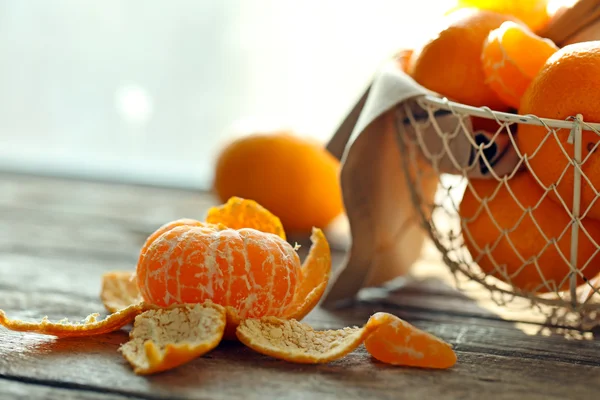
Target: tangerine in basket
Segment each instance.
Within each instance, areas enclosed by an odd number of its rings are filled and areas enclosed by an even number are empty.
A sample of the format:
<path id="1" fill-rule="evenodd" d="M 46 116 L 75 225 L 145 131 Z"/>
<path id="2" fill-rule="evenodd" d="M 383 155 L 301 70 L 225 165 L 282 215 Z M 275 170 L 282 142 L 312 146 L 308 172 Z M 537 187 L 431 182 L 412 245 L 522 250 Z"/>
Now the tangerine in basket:
<path id="1" fill-rule="evenodd" d="M 426 88 L 455 101 L 476 107 L 487 106 L 494 110 L 505 111 L 509 108 L 485 82 L 485 76 L 481 60 L 482 46 L 490 31 L 499 27 L 503 22 L 516 19 L 510 16 L 488 11 L 463 9 L 454 12 L 447 16 L 445 26 L 443 26 L 427 39 L 424 45 L 415 49 L 409 63 L 408 70 L 413 79 Z"/>
<path id="2" fill-rule="evenodd" d="M 550 56 L 559 49 L 552 41 L 538 36 L 525 26 L 517 24 L 512 21 L 506 21 L 498 28 L 491 31 L 484 43 L 482 54 L 482 59 L 486 82 L 506 104 L 518 109 L 523 95 L 530 84 Z"/>
<path id="3" fill-rule="evenodd" d="M 550 57 L 524 94 L 519 111 L 520 115 L 533 114 L 539 117 L 561 120 L 565 120 L 580 114 L 587 123 L 600 123 L 600 90 L 596 90 L 600 84 L 600 41 L 591 41 L 564 46 Z M 521 152 L 528 157 L 529 168 L 545 186 L 556 185 L 556 193 L 551 191 L 551 197 L 559 203 L 564 202 L 569 209 L 573 207 L 574 187 L 574 169 L 570 161 L 575 155 L 574 142 L 569 141 L 570 129 L 564 128 L 556 131 L 556 136 L 543 126 L 520 124 L 517 145 Z M 590 130 L 582 130 L 582 166 L 580 216 L 586 214 L 590 217 L 600 219 L 600 202 L 596 200 L 596 193 L 600 188 L 600 159 L 597 152 L 593 152 L 599 139 L 598 133 Z"/>
<path id="4" fill-rule="evenodd" d="M 458 0 L 457 5 L 452 10 L 459 8 L 474 8 L 496 12 L 513 16 L 524 22 L 531 29 L 536 32 L 546 26 L 550 18 L 548 10 L 548 4 L 549 0 Z"/>
<path id="5" fill-rule="evenodd" d="M 227 144 L 218 156 L 215 169 L 214 186 L 217 196 L 224 202 L 232 196 L 255 200 L 279 218 L 287 232 L 309 233 L 313 227 L 323 228 L 343 212 L 343 201 L 338 177 L 339 171 L 339 161 L 318 143 L 286 131 L 275 131 L 246 135 Z"/>
<path id="6" fill-rule="evenodd" d="M 517 289 L 542 293 L 568 289 L 569 285 L 571 240 L 571 218 L 565 209 L 551 200 L 535 179 L 526 170 L 518 173 L 505 184 L 492 179 L 471 179 L 460 204 L 459 211 L 463 226 L 462 230 L 465 244 L 473 259 L 485 273 L 513 285 Z M 593 241 L 585 235 L 583 229 L 579 229 L 578 258 L 578 267 L 586 278 L 590 278 L 600 272 L 600 255 L 594 254 L 597 248 L 594 242 L 600 240 L 600 223 L 590 219 L 586 219 L 581 222 Z M 578 274 L 578 285 L 585 280 Z"/>

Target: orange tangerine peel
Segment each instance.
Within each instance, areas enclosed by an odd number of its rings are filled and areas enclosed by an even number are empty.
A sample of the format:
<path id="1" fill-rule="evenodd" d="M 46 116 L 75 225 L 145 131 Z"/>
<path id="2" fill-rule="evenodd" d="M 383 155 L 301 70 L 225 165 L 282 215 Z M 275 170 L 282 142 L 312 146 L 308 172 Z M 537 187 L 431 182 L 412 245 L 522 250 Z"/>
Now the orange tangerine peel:
<path id="1" fill-rule="evenodd" d="M 223 205 L 210 208 L 207 213 L 206 222 L 212 224 L 222 224 L 232 229 L 251 228 L 267 233 L 275 234 L 286 241 L 286 235 L 282 224 L 279 218 L 274 215 L 255 201 L 233 196 Z"/>
<path id="2" fill-rule="evenodd" d="M 327 240 L 323 232 L 317 228 L 313 228 L 311 238 L 312 245 L 310 249 L 309 253 L 302 266 L 300 282 L 296 290 L 292 305 L 283 316 L 290 319 L 302 320 L 318 304 L 326 289 L 331 275 L 331 251 Z"/>
<path id="3" fill-rule="evenodd" d="M 132 305 L 142 302 L 136 278 L 135 273 L 131 271 L 114 271 L 103 274 L 100 295 L 101 300 L 107 310 L 113 314 Z"/>
<path id="4" fill-rule="evenodd" d="M 210 302 L 201 304 L 183 305 L 160 309 L 153 309 L 146 311 L 135 318 L 134 326 L 130 334 L 130 341 L 122 345 L 119 350 L 123 356 L 132 366 L 136 374 L 146 375 L 160 372 L 175 368 L 203 355 L 217 347 L 223 337 L 226 321 L 226 315 L 225 308 Z"/>
<path id="5" fill-rule="evenodd" d="M 248 347 L 262 354 L 294 363 L 313 364 L 327 363 L 343 357 L 357 348 L 365 339 L 372 329 L 365 327 L 348 327 L 336 330 L 315 331 L 310 325 L 296 321 L 274 317 L 265 317 L 261 319 L 247 319 L 241 322 L 237 329 L 237 338 Z"/>
<path id="6" fill-rule="evenodd" d="M 55 336 L 60 338 L 73 337 L 79 337 L 99 335 L 109 333 L 118 330 L 132 322 L 137 315 L 143 312 L 146 306 L 143 304 L 135 304 L 125 308 L 115 313 L 111 314 L 102 320 L 98 320 L 99 314 L 95 313 L 90 315 L 81 322 L 71 322 L 65 319 L 57 322 L 50 321 L 45 317 L 39 322 L 29 322 L 18 320 L 8 319 L 4 311 L 0 310 L 0 324 L 6 328 L 14 331 L 34 333 Z"/>
<path id="7" fill-rule="evenodd" d="M 296 321 L 273 317 L 264 317 L 260 319 L 247 319 L 241 322 L 236 332 L 240 341 L 250 348 L 262 354 L 294 363 L 319 364 L 330 362 L 341 358 L 353 351 L 364 342 L 367 351 L 376 359 L 387 364 L 415 367 L 444 369 L 452 367 L 456 362 L 456 355 L 449 344 L 438 338 L 411 325 L 392 314 L 380 312 L 372 315 L 363 327 L 350 327 L 334 330 L 315 331 L 310 325 Z"/>

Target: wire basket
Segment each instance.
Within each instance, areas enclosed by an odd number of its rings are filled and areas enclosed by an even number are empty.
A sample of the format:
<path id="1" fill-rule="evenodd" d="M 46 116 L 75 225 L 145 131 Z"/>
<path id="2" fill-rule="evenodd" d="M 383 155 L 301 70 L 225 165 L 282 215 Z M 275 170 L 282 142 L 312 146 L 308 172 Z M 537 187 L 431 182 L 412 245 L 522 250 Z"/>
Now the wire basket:
<path id="1" fill-rule="evenodd" d="M 552 323 L 587 330 L 600 324 L 600 275 L 596 271 L 600 271 L 600 236 L 590 227 L 600 226 L 600 220 L 591 220 L 582 204 L 582 185 L 592 186 L 593 180 L 584 173 L 582 166 L 589 162 L 600 142 L 596 141 L 584 150 L 583 133 L 600 135 L 600 124 L 587 124 L 580 115 L 562 121 L 493 111 L 486 107 L 477 108 L 457 103 L 436 96 L 425 96 L 416 100 L 417 107 L 404 103 L 397 107 L 397 138 L 404 170 L 413 203 L 424 227 L 455 277 L 486 288 L 497 305 L 508 307 L 517 303 L 546 316 Z M 562 150 L 565 167 L 557 181 L 545 185 L 529 162 L 538 154 L 521 155 L 517 143 L 518 128 L 526 124 L 546 128 L 547 134 L 544 141 L 556 140 Z M 472 169 L 475 163 L 464 166 L 453 153 L 453 142 L 458 138 L 466 140 L 489 171 L 488 185 L 493 182 L 494 189 L 490 196 L 481 197 L 473 187 Z M 518 161 L 510 172 L 501 175 L 494 172 L 494 166 L 486 160 L 486 151 L 500 138 L 508 142 Z M 489 128 L 489 143 L 478 143 L 468 122 L 473 117 L 484 119 L 498 129 L 493 133 Z M 539 199 L 531 203 L 524 202 L 518 193 L 510 188 L 527 173 L 533 186 L 527 196 L 540 192 Z M 420 192 L 421 182 L 428 179 L 427 174 L 434 174 L 439 178 L 438 190 L 432 205 Z M 573 178 L 573 196 L 571 201 L 560 197 L 558 185 L 568 174 Z M 460 123 L 450 132 L 438 123 L 440 112 L 454 115 Z M 461 203 L 470 190 L 470 201 L 478 204 L 477 212 L 467 217 L 461 214 Z M 482 236 L 472 231 L 477 218 L 487 218 L 489 234 Z M 569 131 L 569 145 L 573 146 L 571 157 L 558 137 Z M 506 205 L 490 206 L 501 191 L 509 200 Z M 523 285 L 519 273 L 539 281 L 536 286 Z M 427 146 L 433 132 L 437 133 L 439 146 L 433 150 Z M 440 160 L 452 163 L 453 171 L 440 167 Z M 560 228 L 547 233 L 543 230 L 555 222 Z M 547 269 L 565 272 L 561 280 Z M 553 210 L 552 215 L 541 214 L 542 207 Z M 511 223 L 506 223 L 505 213 L 513 213 Z M 531 240 L 531 247 L 518 241 Z M 460 289 L 462 280 L 455 279 Z M 561 166 L 561 160 L 551 160 Z M 568 222 L 560 226 L 561 219 Z M 555 279 L 546 279 L 551 274 Z"/>

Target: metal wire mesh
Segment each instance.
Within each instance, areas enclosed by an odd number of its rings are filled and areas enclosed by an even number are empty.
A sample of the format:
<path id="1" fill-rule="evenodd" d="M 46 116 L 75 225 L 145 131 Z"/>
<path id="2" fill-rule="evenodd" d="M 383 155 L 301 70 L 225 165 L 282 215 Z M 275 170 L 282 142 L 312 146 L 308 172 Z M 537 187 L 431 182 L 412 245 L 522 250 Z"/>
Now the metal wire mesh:
<path id="1" fill-rule="evenodd" d="M 587 329 L 600 324 L 600 220 L 589 216 L 600 203 L 596 201 L 600 194 L 594 187 L 600 187 L 600 163 L 594 167 L 595 151 L 600 144 L 600 124 L 587 124 L 580 114 L 563 121 L 493 111 L 486 107 L 475 108 L 432 96 L 424 96 L 413 104 L 405 103 L 396 108 L 398 143 L 411 197 L 426 230 L 454 275 L 475 281 L 487 288 L 496 303 L 508 307 L 518 298 L 528 300 L 529 306 L 543 312 L 556 323 Z M 536 125 L 547 132 L 537 150 L 525 155 L 520 150 L 517 141 L 519 126 Z M 550 182 L 541 178 L 539 162 L 532 168 L 533 157 L 542 157 L 538 150 L 548 141 L 555 141 L 560 149 L 558 156 L 543 162 L 557 172 L 557 180 Z M 430 173 L 439 177 L 438 191 L 432 204 L 427 202 L 419 189 Z M 515 158 L 509 169 L 498 167 L 497 160 L 508 155 L 498 154 L 498 143 Z M 487 121 L 485 141 L 479 140 L 473 128 L 473 118 Z M 444 123 L 443 116 L 451 116 L 453 124 Z"/>

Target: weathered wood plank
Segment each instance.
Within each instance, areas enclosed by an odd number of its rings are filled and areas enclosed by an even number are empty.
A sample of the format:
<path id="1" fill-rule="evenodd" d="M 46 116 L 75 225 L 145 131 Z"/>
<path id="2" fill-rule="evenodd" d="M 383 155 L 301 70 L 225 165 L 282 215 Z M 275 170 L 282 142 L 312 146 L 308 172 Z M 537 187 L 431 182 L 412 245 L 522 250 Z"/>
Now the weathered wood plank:
<path id="1" fill-rule="evenodd" d="M 107 220 L 125 221 L 152 226 L 180 217 L 203 218 L 206 209 L 215 204 L 215 199 L 207 192 L 178 190 L 153 187 L 92 182 L 0 173 L 0 209 L 5 207 L 15 212 L 45 213 L 46 216 L 55 215 L 57 219 L 79 217 L 82 223 L 93 222 L 96 216 Z M 86 222 L 86 217 L 91 219 Z"/>
<path id="2" fill-rule="evenodd" d="M 458 351 L 473 352 L 511 357 L 556 360 L 577 364 L 600 366 L 600 341 L 594 340 L 592 333 L 584 334 L 574 330 L 555 330 L 537 325 L 524 323 L 513 324 L 499 320 L 451 315 L 434 310 L 417 309 L 406 307 L 402 308 L 370 304 L 356 304 L 354 307 L 334 312 L 317 308 L 305 320 L 317 329 L 334 329 L 347 326 L 364 324 L 372 313 L 379 311 L 391 312 L 427 330 L 435 333 L 454 345 Z M 99 301 L 92 297 L 75 297 L 69 293 L 49 292 L 37 292 L 26 294 L 16 291 L 2 291 L 0 299 L 9 317 L 20 318 L 28 320 L 38 320 L 46 315 L 53 319 L 61 319 L 65 317 L 75 320 L 82 319 L 89 314 L 96 312 L 105 313 Z M 9 333 L 1 328 L 0 332 Z"/>
<path id="3" fill-rule="evenodd" d="M 69 400 L 73 399 L 90 400 L 121 400 L 127 398 L 135 398 L 130 396 L 110 394 L 73 388 L 66 389 L 32 382 L 28 382 L 16 381 L 0 378 L 0 398 L 4 400 L 28 400 L 35 399 L 58 400 Z"/>

